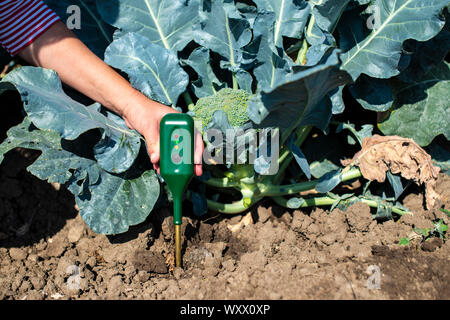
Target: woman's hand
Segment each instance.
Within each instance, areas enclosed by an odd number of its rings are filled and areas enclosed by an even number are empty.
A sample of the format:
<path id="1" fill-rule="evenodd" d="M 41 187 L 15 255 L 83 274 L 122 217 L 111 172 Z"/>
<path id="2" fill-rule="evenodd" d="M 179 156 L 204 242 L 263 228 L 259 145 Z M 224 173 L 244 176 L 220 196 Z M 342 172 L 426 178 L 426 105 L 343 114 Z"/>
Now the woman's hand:
<path id="1" fill-rule="evenodd" d="M 149 156 L 155 170 L 160 174 L 160 167 L 159 163 L 160 157 L 160 146 L 159 142 L 160 136 L 160 123 L 163 116 L 169 113 L 179 113 L 172 108 L 151 100 L 139 93 L 136 93 L 135 97 L 130 100 L 131 103 L 125 109 L 122 115 L 128 127 L 137 131 L 145 137 Z M 195 146 L 194 155 L 194 162 L 195 164 L 194 171 L 197 176 L 202 175 L 202 167 L 203 141 L 200 133 L 196 131 L 194 142 Z"/>

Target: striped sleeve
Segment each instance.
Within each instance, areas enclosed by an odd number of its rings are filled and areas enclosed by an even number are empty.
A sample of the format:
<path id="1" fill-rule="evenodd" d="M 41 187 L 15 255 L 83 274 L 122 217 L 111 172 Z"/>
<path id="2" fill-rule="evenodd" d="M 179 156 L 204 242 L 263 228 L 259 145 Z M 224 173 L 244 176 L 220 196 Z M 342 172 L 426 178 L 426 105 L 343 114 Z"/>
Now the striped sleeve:
<path id="1" fill-rule="evenodd" d="M 45 4 L 40 0 L 0 0 L 0 43 L 13 57 L 30 44 L 55 23 L 61 19 Z"/>

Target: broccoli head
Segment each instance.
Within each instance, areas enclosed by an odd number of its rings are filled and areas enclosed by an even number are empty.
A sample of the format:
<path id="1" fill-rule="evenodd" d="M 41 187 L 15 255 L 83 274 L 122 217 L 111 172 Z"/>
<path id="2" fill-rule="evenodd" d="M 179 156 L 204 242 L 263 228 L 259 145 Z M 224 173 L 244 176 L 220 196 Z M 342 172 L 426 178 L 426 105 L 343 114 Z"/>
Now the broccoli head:
<path id="1" fill-rule="evenodd" d="M 244 90 L 239 89 L 223 88 L 215 94 L 210 96 L 200 98 L 197 102 L 193 110 L 195 115 L 194 118 L 202 121 L 202 127 L 205 128 L 211 120 L 214 112 L 222 109 L 227 114 L 229 123 L 233 127 L 240 127 L 249 120 L 247 109 L 248 103 L 252 95 L 252 94 Z"/>

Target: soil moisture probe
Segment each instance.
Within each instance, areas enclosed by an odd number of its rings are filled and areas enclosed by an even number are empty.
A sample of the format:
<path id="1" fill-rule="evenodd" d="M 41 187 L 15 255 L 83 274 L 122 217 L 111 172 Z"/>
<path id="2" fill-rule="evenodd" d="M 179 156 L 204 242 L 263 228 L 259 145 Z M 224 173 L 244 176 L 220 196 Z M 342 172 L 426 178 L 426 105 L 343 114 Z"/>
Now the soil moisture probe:
<path id="1" fill-rule="evenodd" d="M 164 116 L 160 123 L 160 173 L 171 192 L 173 197 L 173 203 L 175 234 L 176 266 L 181 267 L 181 235 L 182 213 L 182 198 L 185 190 L 194 173 L 194 163 L 193 159 L 194 147 L 194 125 L 193 120 L 188 114 L 172 113 Z"/>

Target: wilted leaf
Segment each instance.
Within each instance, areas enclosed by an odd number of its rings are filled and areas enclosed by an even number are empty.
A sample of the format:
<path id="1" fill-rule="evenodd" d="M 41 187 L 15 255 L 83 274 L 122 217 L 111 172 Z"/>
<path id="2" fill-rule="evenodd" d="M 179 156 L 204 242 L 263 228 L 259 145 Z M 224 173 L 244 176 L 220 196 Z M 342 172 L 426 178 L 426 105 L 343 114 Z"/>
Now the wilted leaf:
<path id="1" fill-rule="evenodd" d="M 419 184 L 425 184 L 426 190 L 426 202 L 428 208 L 432 208 L 439 196 L 435 190 L 436 183 L 440 169 L 432 164 L 431 157 L 418 145 L 411 139 L 394 136 L 383 136 L 375 135 L 371 137 L 363 139 L 362 149 L 351 159 L 341 161 L 344 166 L 355 165 L 359 167 L 364 178 L 380 182 L 384 182 L 386 178 L 386 173 L 389 169 L 394 174 L 399 174 L 406 179 L 412 180 Z"/>

